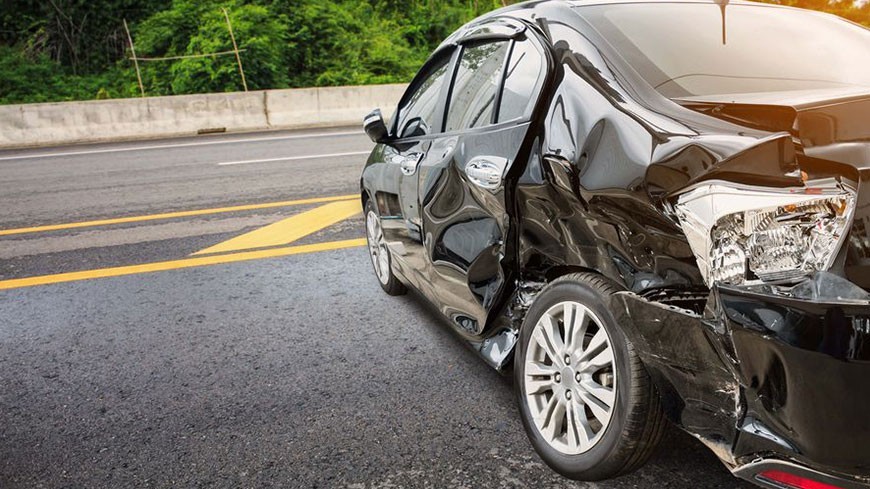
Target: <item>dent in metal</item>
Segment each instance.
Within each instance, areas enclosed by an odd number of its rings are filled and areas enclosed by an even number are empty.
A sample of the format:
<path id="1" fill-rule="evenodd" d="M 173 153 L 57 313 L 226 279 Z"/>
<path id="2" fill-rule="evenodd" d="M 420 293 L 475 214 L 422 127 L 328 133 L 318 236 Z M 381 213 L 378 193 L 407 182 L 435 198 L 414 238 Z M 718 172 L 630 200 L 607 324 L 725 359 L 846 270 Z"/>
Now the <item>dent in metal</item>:
<path id="1" fill-rule="evenodd" d="M 487 363 L 498 370 L 502 370 L 511 358 L 513 351 L 518 339 L 518 332 L 513 329 L 507 328 L 500 331 L 493 336 L 476 345 L 479 353 Z"/>

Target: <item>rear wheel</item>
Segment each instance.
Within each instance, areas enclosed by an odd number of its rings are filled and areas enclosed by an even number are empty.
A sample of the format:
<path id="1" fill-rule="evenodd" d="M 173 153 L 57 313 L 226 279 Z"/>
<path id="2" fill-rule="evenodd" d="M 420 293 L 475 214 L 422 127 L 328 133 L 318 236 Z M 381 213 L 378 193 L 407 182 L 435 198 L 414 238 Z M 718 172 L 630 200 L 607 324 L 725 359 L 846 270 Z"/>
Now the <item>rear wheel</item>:
<path id="1" fill-rule="evenodd" d="M 602 277 L 591 274 L 573 274 L 555 281 L 542 291 L 530 309 L 523 326 L 515 359 L 515 375 L 519 405 L 525 428 L 533 445 L 544 461 L 560 474 L 573 479 L 592 481 L 614 478 L 636 470 L 647 461 L 660 440 L 664 424 L 659 398 L 631 343 L 618 326 L 609 308 L 609 297 L 618 290 Z"/>
<path id="2" fill-rule="evenodd" d="M 368 248 L 375 274 L 381 286 L 386 293 L 393 296 L 403 295 L 407 292 L 406 288 L 392 272 L 392 258 L 384 236 L 380 217 L 371 201 L 368 201 L 365 206 L 366 222 L 366 232 Z"/>

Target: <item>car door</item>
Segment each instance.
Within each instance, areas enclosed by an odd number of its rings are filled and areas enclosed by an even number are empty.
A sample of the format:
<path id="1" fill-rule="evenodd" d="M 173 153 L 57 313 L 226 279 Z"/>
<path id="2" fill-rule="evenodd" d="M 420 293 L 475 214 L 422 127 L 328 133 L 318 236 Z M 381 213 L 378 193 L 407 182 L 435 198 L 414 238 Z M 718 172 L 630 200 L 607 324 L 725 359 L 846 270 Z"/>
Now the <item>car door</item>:
<path id="1" fill-rule="evenodd" d="M 521 30 L 508 38 L 483 39 L 474 36 L 460 45 L 450 92 L 444 134 L 434 140 L 419 168 L 419 217 L 422 227 L 428 292 L 459 332 L 472 338 L 483 335 L 487 320 L 505 286 L 509 273 L 504 266 L 510 222 L 506 205 L 505 176 L 520 157 L 530 125 L 530 119 L 547 73 L 547 61 L 540 43 Z"/>
<path id="2" fill-rule="evenodd" d="M 448 91 L 455 49 L 448 47 L 434 55 L 411 84 L 394 117 L 392 132 L 395 136 L 390 142 L 384 144 L 382 159 L 391 170 L 384 173 L 385 181 L 378 187 L 386 190 L 377 195 L 384 235 L 400 274 L 418 288 L 426 286 L 420 277 L 425 268 L 422 239 L 422 223 L 420 219 L 418 196 L 419 168 L 428 156 L 433 143 L 443 132 L 444 106 Z"/>

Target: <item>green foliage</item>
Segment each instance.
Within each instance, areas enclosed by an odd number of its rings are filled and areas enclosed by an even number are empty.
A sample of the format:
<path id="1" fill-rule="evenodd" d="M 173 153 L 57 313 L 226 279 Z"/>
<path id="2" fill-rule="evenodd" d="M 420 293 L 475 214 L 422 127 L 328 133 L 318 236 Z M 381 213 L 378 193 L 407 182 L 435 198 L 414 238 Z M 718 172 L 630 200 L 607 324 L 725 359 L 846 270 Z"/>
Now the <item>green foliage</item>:
<path id="1" fill-rule="evenodd" d="M 0 44 L 17 45 L 31 52 L 44 55 L 75 73 L 101 73 L 123 56 L 126 40 L 122 23 L 124 18 L 134 22 L 166 7 L 170 0 L 150 0 L 146 2 L 135 0 L 4 0 L 0 15 Z"/>
<path id="2" fill-rule="evenodd" d="M 122 20 L 128 20 L 139 58 L 179 57 L 233 50 L 222 8 L 229 12 L 250 89 L 408 82 L 435 47 L 459 26 L 481 14 L 515 1 L 491 0 L 150 0 L 5 0 L 0 15 L 0 103 L 14 103 L 97 99 L 138 96 L 139 89 Z M 242 90 L 242 86 L 235 55 L 139 63 L 147 95 L 168 95 Z M 765 0 L 770 2 L 826 10 L 870 26 L 870 1 L 859 6 L 848 0 Z"/>
<path id="3" fill-rule="evenodd" d="M 246 4 L 240 1 L 227 4 L 215 1 L 176 0 L 170 9 L 156 14 L 136 27 L 137 57 L 172 57 L 227 52 L 234 49 L 222 7 L 227 9 L 239 47 L 249 88 L 253 90 L 289 86 L 290 74 L 285 63 L 287 57 L 289 24 L 286 15 L 276 15 L 265 6 Z M 243 88 L 235 56 L 225 55 L 212 57 L 182 59 L 174 61 L 142 62 L 142 73 L 146 91 L 153 95 L 235 91 Z"/>
<path id="4" fill-rule="evenodd" d="M 306 2 L 300 6 L 298 2 L 278 7 L 291 17 L 290 42 L 293 49 L 288 49 L 288 67 L 294 75 L 293 86 L 318 86 L 387 83 L 405 80 L 425 58 L 425 54 L 418 50 L 414 51 L 402 35 L 404 27 L 391 18 L 383 16 L 367 3 L 346 1 L 341 3 L 329 2 Z"/>
<path id="5" fill-rule="evenodd" d="M 129 86 L 120 81 L 135 77 L 132 70 L 114 67 L 103 73 L 86 75 L 75 75 L 60 69 L 57 63 L 42 54 L 33 58 L 25 57 L 19 49 L 0 46 L 0 104 L 86 100 L 101 98 L 111 98 L 133 96 L 136 92 L 130 89 L 136 85 Z"/>
<path id="6" fill-rule="evenodd" d="M 228 51 L 232 46 L 221 7 L 228 8 L 240 49 L 245 49 L 241 56 L 250 89 L 390 83 L 408 81 L 438 43 L 460 25 L 485 12 L 503 5 L 498 1 L 435 1 L 355 0 L 264 0 L 257 2 L 234 0 L 229 3 L 218 1 L 174 0 L 170 8 L 155 14 L 135 27 L 136 45 L 140 57 L 170 57 Z M 148 94 L 173 94 L 240 90 L 241 82 L 234 56 L 187 59 L 172 62 L 144 63 L 143 77 Z"/>

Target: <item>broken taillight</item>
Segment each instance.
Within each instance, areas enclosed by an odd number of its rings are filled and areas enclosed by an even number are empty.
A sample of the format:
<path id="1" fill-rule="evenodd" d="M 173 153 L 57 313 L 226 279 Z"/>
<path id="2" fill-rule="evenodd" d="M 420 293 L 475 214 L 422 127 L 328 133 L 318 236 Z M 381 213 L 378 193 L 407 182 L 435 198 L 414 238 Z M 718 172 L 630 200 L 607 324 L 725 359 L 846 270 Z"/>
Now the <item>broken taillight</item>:
<path id="1" fill-rule="evenodd" d="M 761 283 L 794 284 L 816 273 L 831 270 L 847 237 L 855 209 L 856 192 L 835 180 L 817 181 L 814 187 L 784 190 L 764 187 L 753 187 L 721 181 L 706 183 L 680 196 L 675 208 L 677 217 L 697 259 L 699 268 L 709 286 L 716 284 L 741 285 L 756 285 Z"/>
<path id="2" fill-rule="evenodd" d="M 769 470 L 759 474 L 757 477 L 760 481 L 772 483 L 783 486 L 784 488 L 797 489 L 842 489 L 840 487 L 825 483 L 816 481 L 792 474 L 776 470 Z"/>

